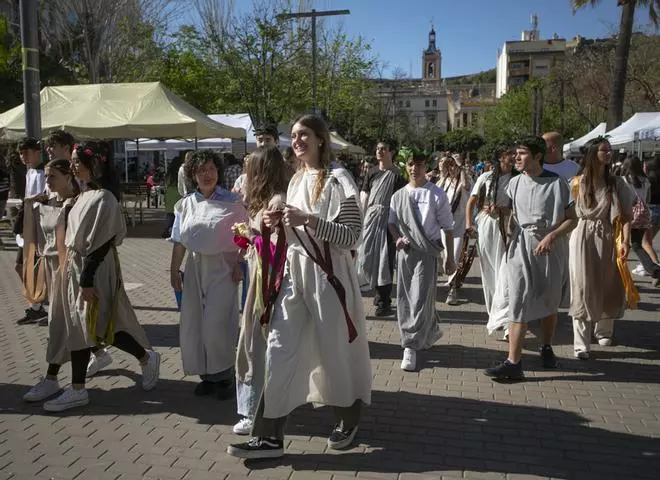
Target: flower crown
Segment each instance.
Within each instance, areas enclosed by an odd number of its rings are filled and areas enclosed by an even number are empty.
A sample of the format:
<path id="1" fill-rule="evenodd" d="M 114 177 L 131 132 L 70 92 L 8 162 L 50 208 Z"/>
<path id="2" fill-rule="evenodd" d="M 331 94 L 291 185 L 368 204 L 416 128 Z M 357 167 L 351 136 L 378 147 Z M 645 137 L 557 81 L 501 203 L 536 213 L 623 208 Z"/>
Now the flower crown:
<path id="1" fill-rule="evenodd" d="M 80 144 L 74 144 L 73 148 L 79 156 L 83 155 L 90 158 L 96 158 L 102 163 L 106 163 L 108 157 L 102 153 L 98 151 L 95 152 L 93 146 L 89 144 L 85 146 Z"/>

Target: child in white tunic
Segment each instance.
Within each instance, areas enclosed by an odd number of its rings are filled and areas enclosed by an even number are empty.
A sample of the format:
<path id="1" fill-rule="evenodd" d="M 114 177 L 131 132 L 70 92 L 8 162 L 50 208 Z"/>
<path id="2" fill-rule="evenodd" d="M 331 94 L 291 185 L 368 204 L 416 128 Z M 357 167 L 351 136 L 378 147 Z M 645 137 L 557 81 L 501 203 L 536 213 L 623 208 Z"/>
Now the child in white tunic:
<path id="1" fill-rule="evenodd" d="M 215 394 L 222 400 L 232 398 L 234 390 L 233 370 L 239 318 L 238 285 L 242 277 L 240 266 L 239 248 L 233 241 L 232 228 L 233 224 L 248 222 L 248 217 L 244 204 L 238 196 L 219 186 L 222 182 L 222 162 L 211 150 L 195 151 L 186 161 L 185 168 L 188 178 L 196 183 L 198 190 L 179 201 L 175 207 L 175 219 L 172 230 L 171 240 L 174 244 L 171 262 L 171 283 L 175 291 L 183 291 L 180 321 L 180 342 L 184 373 L 188 375 L 200 375 L 202 382 L 197 385 L 194 392 L 197 396 Z M 189 251 L 185 269 L 185 289 L 181 283 L 180 269 L 186 250 Z"/>
<path id="2" fill-rule="evenodd" d="M 501 147 L 496 150 L 496 156 L 493 160 L 493 170 L 484 173 L 478 177 L 472 192 L 466 208 L 466 231 L 478 236 L 477 248 L 480 266 L 486 311 L 490 313 L 500 265 L 505 252 L 506 236 L 506 228 L 508 221 L 510 199 L 506 194 L 506 189 L 511 178 L 511 174 L 515 151 L 511 148 Z M 476 219 L 477 229 L 474 231 L 474 210 L 476 206 L 477 212 Z"/>
<path id="3" fill-rule="evenodd" d="M 258 408 L 250 442 L 228 446 L 228 454 L 242 458 L 256 458 L 279 457 L 283 455 L 284 430 L 288 413 L 304 403 L 333 406 L 335 410 L 336 424 L 328 440 L 329 448 L 337 449 L 349 447 L 356 436 L 362 403 L 369 404 L 371 399 L 371 369 L 362 299 L 352 253 L 360 238 L 362 225 L 358 190 L 349 172 L 338 165 L 331 165 L 329 132 L 324 120 L 310 114 L 301 118 L 293 126 L 291 138 L 295 153 L 303 166 L 292 179 L 287 192 L 287 206 L 283 212 L 266 212 L 263 217 L 268 227 L 284 223 L 289 247 L 281 289 L 271 318 L 266 357 L 266 382 Z"/>
<path id="4" fill-rule="evenodd" d="M 404 351 L 401 369 L 405 371 L 415 371 L 417 364 L 417 351 L 428 349 L 442 336 L 436 309 L 437 260 L 442 251 L 441 231 L 445 231 L 446 247 L 449 251 L 453 250 L 453 240 L 452 232 L 454 221 L 446 194 L 441 188 L 426 180 L 427 159 L 423 154 L 409 159 L 407 165 L 410 182 L 402 189 L 394 193 L 391 202 L 389 218 L 389 227 L 397 249 L 397 318 L 401 336 L 401 341 Z M 445 260 L 445 271 L 450 275 L 455 269 L 453 255 L 446 255 Z"/>
<path id="5" fill-rule="evenodd" d="M 454 228 L 452 232 L 454 241 L 452 250 L 446 248 L 443 254 L 445 256 L 452 255 L 455 264 L 459 263 L 463 243 L 463 239 L 466 227 L 465 218 L 466 207 L 470 195 L 471 187 L 471 181 L 463 167 L 463 161 L 460 155 L 456 154 L 449 158 L 445 165 L 449 174 L 437 183 L 445 192 L 448 198 L 454 220 Z M 447 285 L 450 287 L 446 301 L 447 305 L 456 305 L 458 302 L 458 288 L 452 285 L 453 275 L 448 275 Z M 446 235 L 444 230 L 442 234 L 443 243 L 447 243 Z"/>

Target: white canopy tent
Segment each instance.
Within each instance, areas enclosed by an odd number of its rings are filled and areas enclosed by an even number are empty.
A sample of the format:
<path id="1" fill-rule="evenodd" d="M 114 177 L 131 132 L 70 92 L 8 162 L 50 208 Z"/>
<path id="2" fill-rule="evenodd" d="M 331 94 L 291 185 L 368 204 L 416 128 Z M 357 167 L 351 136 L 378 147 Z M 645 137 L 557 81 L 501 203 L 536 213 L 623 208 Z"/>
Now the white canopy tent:
<path id="1" fill-rule="evenodd" d="M 231 138 L 210 138 L 199 140 L 195 143 L 192 139 L 168 140 L 149 139 L 145 138 L 137 141 L 129 141 L 125 142 L 126 151 L 166 151 L 170 150 L 175 151 L 189 150 L 197 148 L 202 149 L 220 149 L 231 148 Z M 248 151 L 252 150 L 256 148 L 256 138 L 254 132 L 254 127 L 248 113 L 241 113 L 239 114 L 212 114 L 207 116 L 212 120 L 226 125 L 245 130 L 245 135 L 246 147 Z M 292 144 L 288 135 L 280 134 L 279 141 L 280 146 L 288 147 Z"/>
<path id="2" fill-rule="evenodd" d="M 605 134 L 609 137 L 610 144 L 615 148 L 626 148 L 631 151 L 635 151 L 635 142 L 640 139 L 640 132 L 653 131 L 657 128 L 660 128 L 660 112 L 643 112 L 635 114 L 628 120 Z"/>
<path id="3" fill-rule="evenodd" d="M 575 154 L 579 154 L 581 147 L 594 138 L 605 134 L 606 130 L 606 122 L 601 123 L 591 131 L 579 138 L 570 142 L 566 143 L 563 147 L 563 152 L 564 156 L 570 156 Z"/>

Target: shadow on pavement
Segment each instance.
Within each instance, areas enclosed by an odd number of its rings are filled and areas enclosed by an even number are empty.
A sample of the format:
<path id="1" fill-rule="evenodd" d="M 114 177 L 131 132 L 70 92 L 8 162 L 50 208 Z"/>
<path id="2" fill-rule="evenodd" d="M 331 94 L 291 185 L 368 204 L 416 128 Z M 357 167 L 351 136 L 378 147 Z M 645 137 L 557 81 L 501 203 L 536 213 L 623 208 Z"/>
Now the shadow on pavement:
<path id="1" fill-rule="evenodd" d="M 429 473 L 440 474 L 447 471 L 463 471 L 517 473 L 559 478 L 656 478 L 660 467 L 660 439 L 610 431 L 589 426 L 587 419 L 576 413 L 553 409 L 452 397 L 438 397 L 414 393 L 373 391 L 372 405 L 365 409 L 357 439 L 359 446 L 345 452 L 313 453 L 292 453 L 277 461 L 250 461 L 245 465 L 256 470 L 290 465 L 296 471 L 306 470 Z M 98 415 L 142 415 L 172 413 L 198 420 L 199 424 L 232 425 L 237 419 L 235 402 L 193 396 L 194 381 L 161 380 L 153 392 L 144 392 L 137 386 L 105 390 L 90 388 L 90 406 L 52 415 L 56 417 L 77 417 L 84 414 L 87 421 Z M 287 435 L 327 437 L 332 427 L 332 410 L 303 406 L 291 415 L 287 429 Z M 47 416 L 39 404 L 27 404 L 20 399 L 29 387 L 25 385 L 5 384 L 0 387 L 0 410 L 4 414 Z M 139 376 L 133 371 L 118 369 L 107 373 L 122 374 L 139 382 Z M 294 451 L 305 451 L 305 441 L 298 440 Z"/>

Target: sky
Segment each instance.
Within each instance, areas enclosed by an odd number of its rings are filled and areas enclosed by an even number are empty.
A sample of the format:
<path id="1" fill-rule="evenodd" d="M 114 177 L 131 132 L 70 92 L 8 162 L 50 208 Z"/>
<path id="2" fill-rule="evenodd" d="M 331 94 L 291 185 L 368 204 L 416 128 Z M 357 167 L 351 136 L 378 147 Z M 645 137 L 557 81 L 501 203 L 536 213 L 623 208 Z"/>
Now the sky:
<path id="1" fill-rule="evenodd" d="M 342 25 L 350 36 L 362 36 L 369 42 L 381 61 L 387 64 L 386 77 L 397 67 L 414 77 L 421 77 L 421 53 L 428 45 L 428 34 L 432 22 L 436 32 L 436 43 L 442 54 L 442 78 L 478 72 L 495 67 L 498 50 L 508 40 L 519 40 L 522 30 L 530 29 L 530 16 L 535 13 L 539 16 L 539 28 L 542 39 L 551 38 L 554 33 L 568 40 L 579 34 L 586 38 L 597 38 L 607 36 L 618 30 L 620 12 L 615 0 L 603 0 L 597 8 L 589 7 L 573 15 L 570 0 L 321 0 L 313 0 L 313 7 L 318 10 L 330 10 L 349 9 L 352 14 L 342 17 L 329 17 L 329 25 Z M 648 24 L 648 14 L 644 8 L 637 11 L 636 20 L 640 25 Z M 234 0 L 236 10 L 251 9 L 252 0 Z"/>

